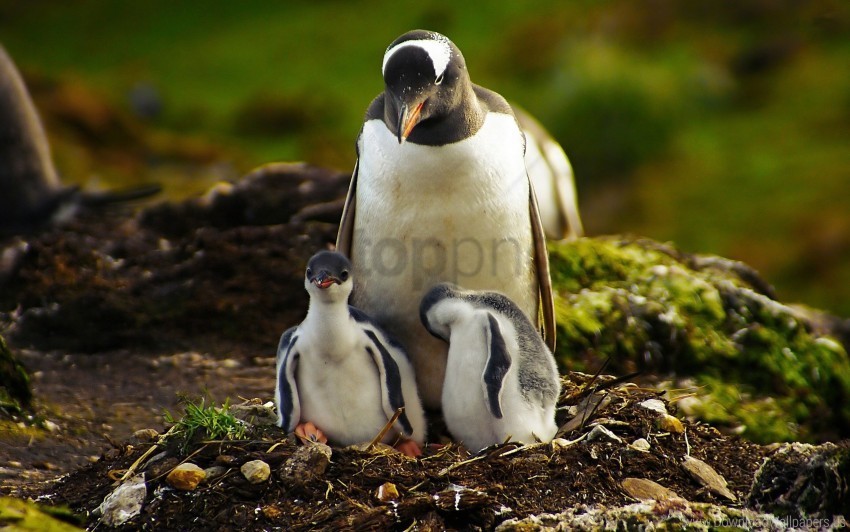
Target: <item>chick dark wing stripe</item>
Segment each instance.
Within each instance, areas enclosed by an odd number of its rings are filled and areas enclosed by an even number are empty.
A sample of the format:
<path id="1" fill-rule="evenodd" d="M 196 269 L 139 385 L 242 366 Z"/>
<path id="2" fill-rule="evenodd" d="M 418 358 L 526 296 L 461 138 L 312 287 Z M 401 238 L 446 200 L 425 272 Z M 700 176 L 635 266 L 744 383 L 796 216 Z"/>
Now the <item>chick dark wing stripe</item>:
<path id="1" fill-rule="evenodd" d="M 378 366 L 381 374 L 382 384 L 383 390 L 391 411 L 386 413 L 388 418 L 392 416 L 398 408 L 404 407 L 404 401 L 400 373 L 398 365 L 395 360 L 374 332 L 366 329 L 366 333 L 381 356 L 376 356 L 374 352 L 370 349 L 370 353 Z M 411 435 L 413 430 L 406 413 L 402 412 L 399 419 L 405 435 Z"/>
<path id="2" fill-rule="evenodd" d="M 300 403 L 298 399 L 295 376 L 299 355 L 292 350 L 298 339 L 294 334 L 295 327 L 286 331 L 282 337 L 278 349 L 278 357 L 283 356 L 278 372 L 278 388 L 281 423 L 281 427 L 288 431 L 294 430 L 300 416 Z"/>
<path id="3" fill-rule="evenodd" d="M 489 353 L 483 376 L 483 382 L 485 387 L 489 408 L 494 417 L 501 419 L 503 416 L 500 397 L 506 375 L 511 365 L 511 360 L 497 320 L 492 314 L 487 313 L 488 321 L 483 332 L 488 341 Z"/>

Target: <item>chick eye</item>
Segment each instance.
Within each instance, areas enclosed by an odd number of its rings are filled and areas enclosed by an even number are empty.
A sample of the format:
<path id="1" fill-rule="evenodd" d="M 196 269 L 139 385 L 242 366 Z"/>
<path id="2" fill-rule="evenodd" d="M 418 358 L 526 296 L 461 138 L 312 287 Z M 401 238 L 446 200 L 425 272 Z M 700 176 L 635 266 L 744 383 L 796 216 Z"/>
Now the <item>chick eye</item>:
<path id="1" fill-rule="evenodd" d="M 306 275 L 307 277 L 311 277 L 313 272 L 311 268 L 307 268 L 306 271 Z"/>
<path id="2" fill-rule="evenodd" d="M 342 281 L 346 281 L 347 280 L 349 276 L 349 272 L 347 270 L 343 270 L 341 273 L 340 277 Z"/>
<path id="3" fill-rule="evenodd" d="M 444 76 L 444 74 L 440 74 L 436 79 L 435 81 L 435 85 L 439 85 L 443 82 Z"/>

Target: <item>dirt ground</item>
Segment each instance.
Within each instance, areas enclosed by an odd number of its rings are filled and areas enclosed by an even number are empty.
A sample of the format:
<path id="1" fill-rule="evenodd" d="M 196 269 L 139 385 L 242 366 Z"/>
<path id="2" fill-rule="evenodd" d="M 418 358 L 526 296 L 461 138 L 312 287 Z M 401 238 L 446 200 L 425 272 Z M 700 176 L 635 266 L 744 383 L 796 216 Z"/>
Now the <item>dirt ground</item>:
<path id="1" fill-rule="evenodd" d="M 151 207 L 132 217 L 124 213 L 87 213 L 70 225 L 24 239 L 7 240 L 0 270 L 0 315 L 7 341 L 32 374 L 37 414 L 47 429 L 20 428 L 0 438 L 0 494 L 38 498 L 48 504 L 63 504 L 84 517 L 87 527 L 107 528 L 93 512 L 114 488 L 111 473 L 126 469 L 152 445 L 132 440 L 135 431 L 149 428 L 165 432 L 164 410 L 181 415 L 180 394 L 220 402 L 256 398 L 266 402 L 274 396 L 274 351 L 280 332 L 302 319 L 307 303 L 301 280 L 307 257 L 334 240 L 348 176 L 301 165 L 282 165 L 266 169 L 197 200 Z M 127 530 L 394 529 L 490 529 L 507 519 L 595 504 L 620 505 L 635 501 L 621 483 L 629 477 L 653 480 L 690 501 L 741 505 L 767 449 L 699 424 L 685 423 L 683 432 L 659 424 L 658 414 L 638 404 L 659 394 L 624 382 L 593 391 L 608 379 L 572 373 L 565 382 L 558 421 L 566 424 L 574 406 L 588 414 L 556 444 L 522 447 L 510 444 L 493 447 L 474 457 L 455 445 L 427 448 L 422 459 L 412 460 L 395 453 L 333 448 L 330 463 L 320 472 L 293 475 L 290 460 L 299 447 L 276 427 L 260 427 L 238 442 L 199 443 L 183 454 L 173 449 L 141 464 L 149 494 L 140 514 L 123 527 Z M 170 467 L 188 459 L 202 467 L 221 465 L 225 473 L 189 492 L 173 490 L 162 479 Z M 682 459 L 689 455 L 706 462 L 725 478 L 737 500 L 731 501 L 706 488 L 683 468 Z M 242 477 L 239 466 L 251 459 L 262 459 L 273 468 L 269 480 L 255 486 Z M 608 397 L 598 409 L 579 408 L 590 397 Z M 622 441 L 590 438 L 604 426 Z M 649 451 L 637 450 L 630 444 L 641 437 L 649 443 Z M 392 494 L 391 483 L 398 494 L 378 496 L 379 487 Z M 443 443 L 436 428 L 431 440 Z"/>
<path id="2" fill-rule="evenodd" d="M 415 524 L 418 530 L 491 529 L 505 519 L 558 511 L 583 505 L 623 505 L 634 501 L 621 484 L 626 477 L 651 479 L 693 502 L 730 502 L 705 488 L 683 469 L 680 461 L 689 453 L 711 465 L 726 479 L 739 504 L 745 500 L 756 468 L 767 453 L 766 448 L 722 435 L 709 426 L 686 423 L 686 431 L 678 434 L 658 428 L 658 414 L 638 405 L 644 400 L 658 397 L 657 392 L 623 384 L 595 394 L 608 399 L 586 422 L 563 436 L 576 444 L 522 447 L 512 444 L 495 446 L 475 456 L 454 445 L 427 448 L 423 457 L 414 461 L 394 452 L 335 448 L 327 470 L 311 477 L 291 476 L 286 465 L 299 446 L 276 427 L 257 427 L 245 441 L 198 443 L 183 454 L 176 450 L 140 468 L 147 474 L 149 497 L 140 515 L 121 529 L 225 530 L 238 528 L 253 530 L 277 528 L 291 530 L 322 529 L 403 530 Z M 99 523 L 93 512 L 114 487 L 110 472 L 126 470 L 150 445 L 123 441 L 137 428 L 165 429 L 157 409 L 173 406 L 175 389 L 207 388 L 212 397 L 257 395 L 268 399 L 273 369 L 264 359 L 224 369 L 192 355 L 165 357 L 154 367 L 142 357 L 127 356 L 120 364 L 101 359 L 78 364 L 56 360 L 44 367 L 38 390 L 73 405 L 85 426 L 76 436 L 35 440 L 15 453 L 41 476 L 21 482 L 5 478 L 2 491 L 41 498 L 51 504 L 62 504 L 85 516 L 89 528 Z M 168 488 L 163 476 L 169 468 L 186 459 L 204 468 L 223 464 L 226 473 L 188 493 Z M 566 381 L 561 406 L 580 405 L 590 389 L 602 382 L 576 372 Z M 264 459 L 273 469 L 269 481 L 252 485 L 240 473 L 239 466 L 253 459 Z M 595 425 L 605 426 L 624 441 L 585 441 Z M 381 500 L 379 487 L 391 482 L 399 493 L 393 500 Z M 627 444 L 643 437 L 651 444 L 648 453 L 636 450 Z M 93 385 L 86 390 L 62 380 L 82 376 Z M 151 391 L 150 377 L 169 385 Z M 73 469 L 72 473 L 53 483 L 44 480 Z M 74 428 L 70 418 L 63 432 Z M 570 416 L 562 411 L 559 422 Z"/>
<path id="3" fill-rule="evenodd" d="M 166 409 L 177 416 L 181 411 L 180 398 L 183 393 L 192 398 L 204 396 L 222 402 L 227 398 L 239 403 L 239 397 L 272 397 L 274 382 L 274 356 L 233 358 L 212 356 L 193 352 L 161 354 L 121 351 L 92 354 L 69 354 L 22 351 L 19 356 L 31 372 L 38 414 L 56 426 L 51 430 L 13 432 L 0 437 L 0 494 L 20 494 L 25 487 L 29 491 L 41 489 L 42 483 L 95 461 L 105 452 L 131 437 L 136 430 L 148 428 L 163 429 L 163 415 Z"/>

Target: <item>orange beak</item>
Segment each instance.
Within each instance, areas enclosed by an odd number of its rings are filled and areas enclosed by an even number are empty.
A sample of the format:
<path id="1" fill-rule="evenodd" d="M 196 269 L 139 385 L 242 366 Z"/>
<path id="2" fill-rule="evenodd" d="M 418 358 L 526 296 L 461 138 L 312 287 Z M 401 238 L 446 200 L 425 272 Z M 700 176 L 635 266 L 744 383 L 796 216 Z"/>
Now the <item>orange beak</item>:
<path id="1" fill-rule="evenodd" d="M 405 104 L 401 106 L 398 123 L 398 138 L 399 144 L 403 143 L 409 135 L 414 127 L 418 124 L 424 101 L 417 104 L 413 111 L 409 111 L 409 107 Z"/>

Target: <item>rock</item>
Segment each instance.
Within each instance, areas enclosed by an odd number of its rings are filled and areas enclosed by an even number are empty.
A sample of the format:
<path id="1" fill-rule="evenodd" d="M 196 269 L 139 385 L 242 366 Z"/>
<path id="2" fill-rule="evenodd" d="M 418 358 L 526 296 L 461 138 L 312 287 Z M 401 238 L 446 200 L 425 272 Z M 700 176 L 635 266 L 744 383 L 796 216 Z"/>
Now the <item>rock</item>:
<path id="1" fill-rule="evenodd" d="M 668 413 L 665 405 L 663 401 L 659 399 L 649 399 L 639 403 L 639 406 L 656 412 L 660 414 L 666 414 Z"/>
<path id="2" fill-rule="evenodd" d="M 147 429 L 142 429 L 138 430 L 133 433 L 133 438 L 136 442 L 141 443 L 146 443 L 153 442 L 160 434 L 157 430 L 150 428 Z"/>
<path id="3" fill-rule="evenodd" d="M 205 482 L 210 482 L 223 475 L 229 470 L 223 466 L 215 465 L 204 469 L 205 477 Z"/>
<path id="4" fill-rule="evenodd" d="M 267 481 L 270 475 L 270 468 L 268 464 L 261 460 L 254 460 L 247 462 L 241 466 L 240 470 L 244 477 L 252 484 L 257 484 Z"/>
<path id="5" fill-rule="evenodd" d="M 709 465 L 701 460 L 694 458 L 690 456 L 686 456 L 683 460 L 682 465 L 685 470 L 695 479 L 701 484 L 714 493 L 722 496 L 734 502 L 737 498 L 734 493 L 727 488 L 727 482 L 723 476 L 718 473 Z"/>
<path id="6" fill-rule="evenodd" d="M 850 440 L 836 444 L 828 443 L 818 446 L 797 443 L 785 444 L 769 457 L 757 472 L 747 500 L 748 505 L 760 510 L 783 516 L 831 519 L 839 514 L 850 522 Z"/>
<path id="7" fill-rule="evenodd" d="M 168 456 L 164 453 L 160 453 L 152 457 L 144 467 L 145 470 L 149 478 L 158 478 L 171 472 L 180 463 L 179 459 L 173 456 Z"/>
<path id="8" fill-rule="evenodd" d="M 254 425 L 272 425 L 276 423 L 277 419 L 277 415 L 274 403 L 270 402 L 263 403 L 260 399 L 250 399 L 241 404 L 229 406 L 231 413 L 238 419 Z"/>
<path id="9" fill-rule="evenodd" d="M 622 488 L 631 496 L 640 500 L 653 500 L 662 501 L 672 499 L 680 498 L 678 494 L 667 488 L 649 479 L 628 477 L 621 482 Z"/>
<path id="10" fill-rule="evenodd" d="M 206 474 L 204 470 L 195 464 L 186 462 L 177 466 L 167 475 L 166 480 L 169 485 L 176 489 L 186 491 L 193 491 L 205 478 Z"/>
<path id="11" fill-rule="evenodd" d="M 544 514 L 518 519 L 507 520 L 495 528 L 496 532 L 525 532 L 531 530 L 573 531 L 622 530 L 684 530 L 705 531 L 722 529 L 783 531 L 789 528 L 782 521 L 773 515 L 760 513 L 751 510 L 730 508 L 706 503 L 694 503 L 679 499 L 661 501 L 649 501 L 613 508 L 580 506 L 558 514 Z"/>
<path id="12" fill-rule="evenodd" d="M 230 455 L 223 454 L 219 455 L 215 458 L 215 463 L 227 467 L 233 467 L 238 465 L 239 460 L 237 457 Z"/>
<path id="13" fill-rule="evenodd" d="M 85 529 L 74 526 L 69 522 L 82 523 L 82 519 L 68 510 L 62 510 L 54 507 L 44 506 L 25 500 L 9 497 L 0 497 L 0 529 L 11 532 L 38 531 L 61 532 L 81 532 Z"/>
<path id="14" fill-rule="evenodd" d="M 639 438 L 632 442 L 630 445 L 631 448 L 642 452 L 648 452 L 651 448 L 650 444 L 647 440 L 643 438 Z"/>
<path id="15" fill-rule="evenodd" d="M 671 433 L 680 434 L 684 432 L 684 427 L 681 421 L 673 415 L 665 414 L 658 418 L 657 423 L 658 428 Z"/>
<path id="16" fill-rule="evenodd" d="M 320 443 L 313 443 L 300 446 L 284 464 L 281 470 L 281 478 L 290 480 L 298 485 L 303 485 L 316 478 L 323 476 L 330 462 L 332 451 L 328 445 Z"/>
<path id="17" fill-rule="evenodd" d="M 130 478 L 105 497 L 98 509 L 102 516 L 101 522 L 110 527 L 119 527 L 139 514 L 147 494 L 144 473 Z"/>
<path id="18" fill-rule="evenodd" d="M 376 491 L 375 496 L 379 501 L 384 502 L 388 502 L 400 499 L 399 498 L 399 493 L 396 485 L 390 482 L 386 482 L 380 486 Z"/>
<path id="19" fill-rule="evenodd" d="M 553 285 L 560 297 L 555 300 L 559 331 L 556 357 L 566 366 L 575 367 L 575 353 L 590 351 L 597 359 L 585 362 L 594 368 L 611 359 L 608 371 L 625 375 L 640 366 L 648 375 L 657 370 L 676 375 L 671 387 L 681 388 L 678 379 L 691 379 L 698 397 L 688 405 L 694 417 L 720 428 L 742 427 L 744 437 L 756 442 L 793 441 L 801 438 L 833 440 L 850 436 L 850 412 L 846 398 L 850 396 L 850 359 L 846 347 L 836 340 L 844 320 L 815 322 L 807 313 L 774 300 L 769 286 L 749 267 L 726 259 L 684 253 L 669 245 L 649 240 L 613 236 L 549 244 Z"/>
<path id="20" fill-rule="evenodd" d="M 589 432 L 587 439 L 588 442 L 597 441 L 603 441 L 621 443 L 622 439 L 618 436 L 603 426 L 601 425 L 597 425 Z"/>

